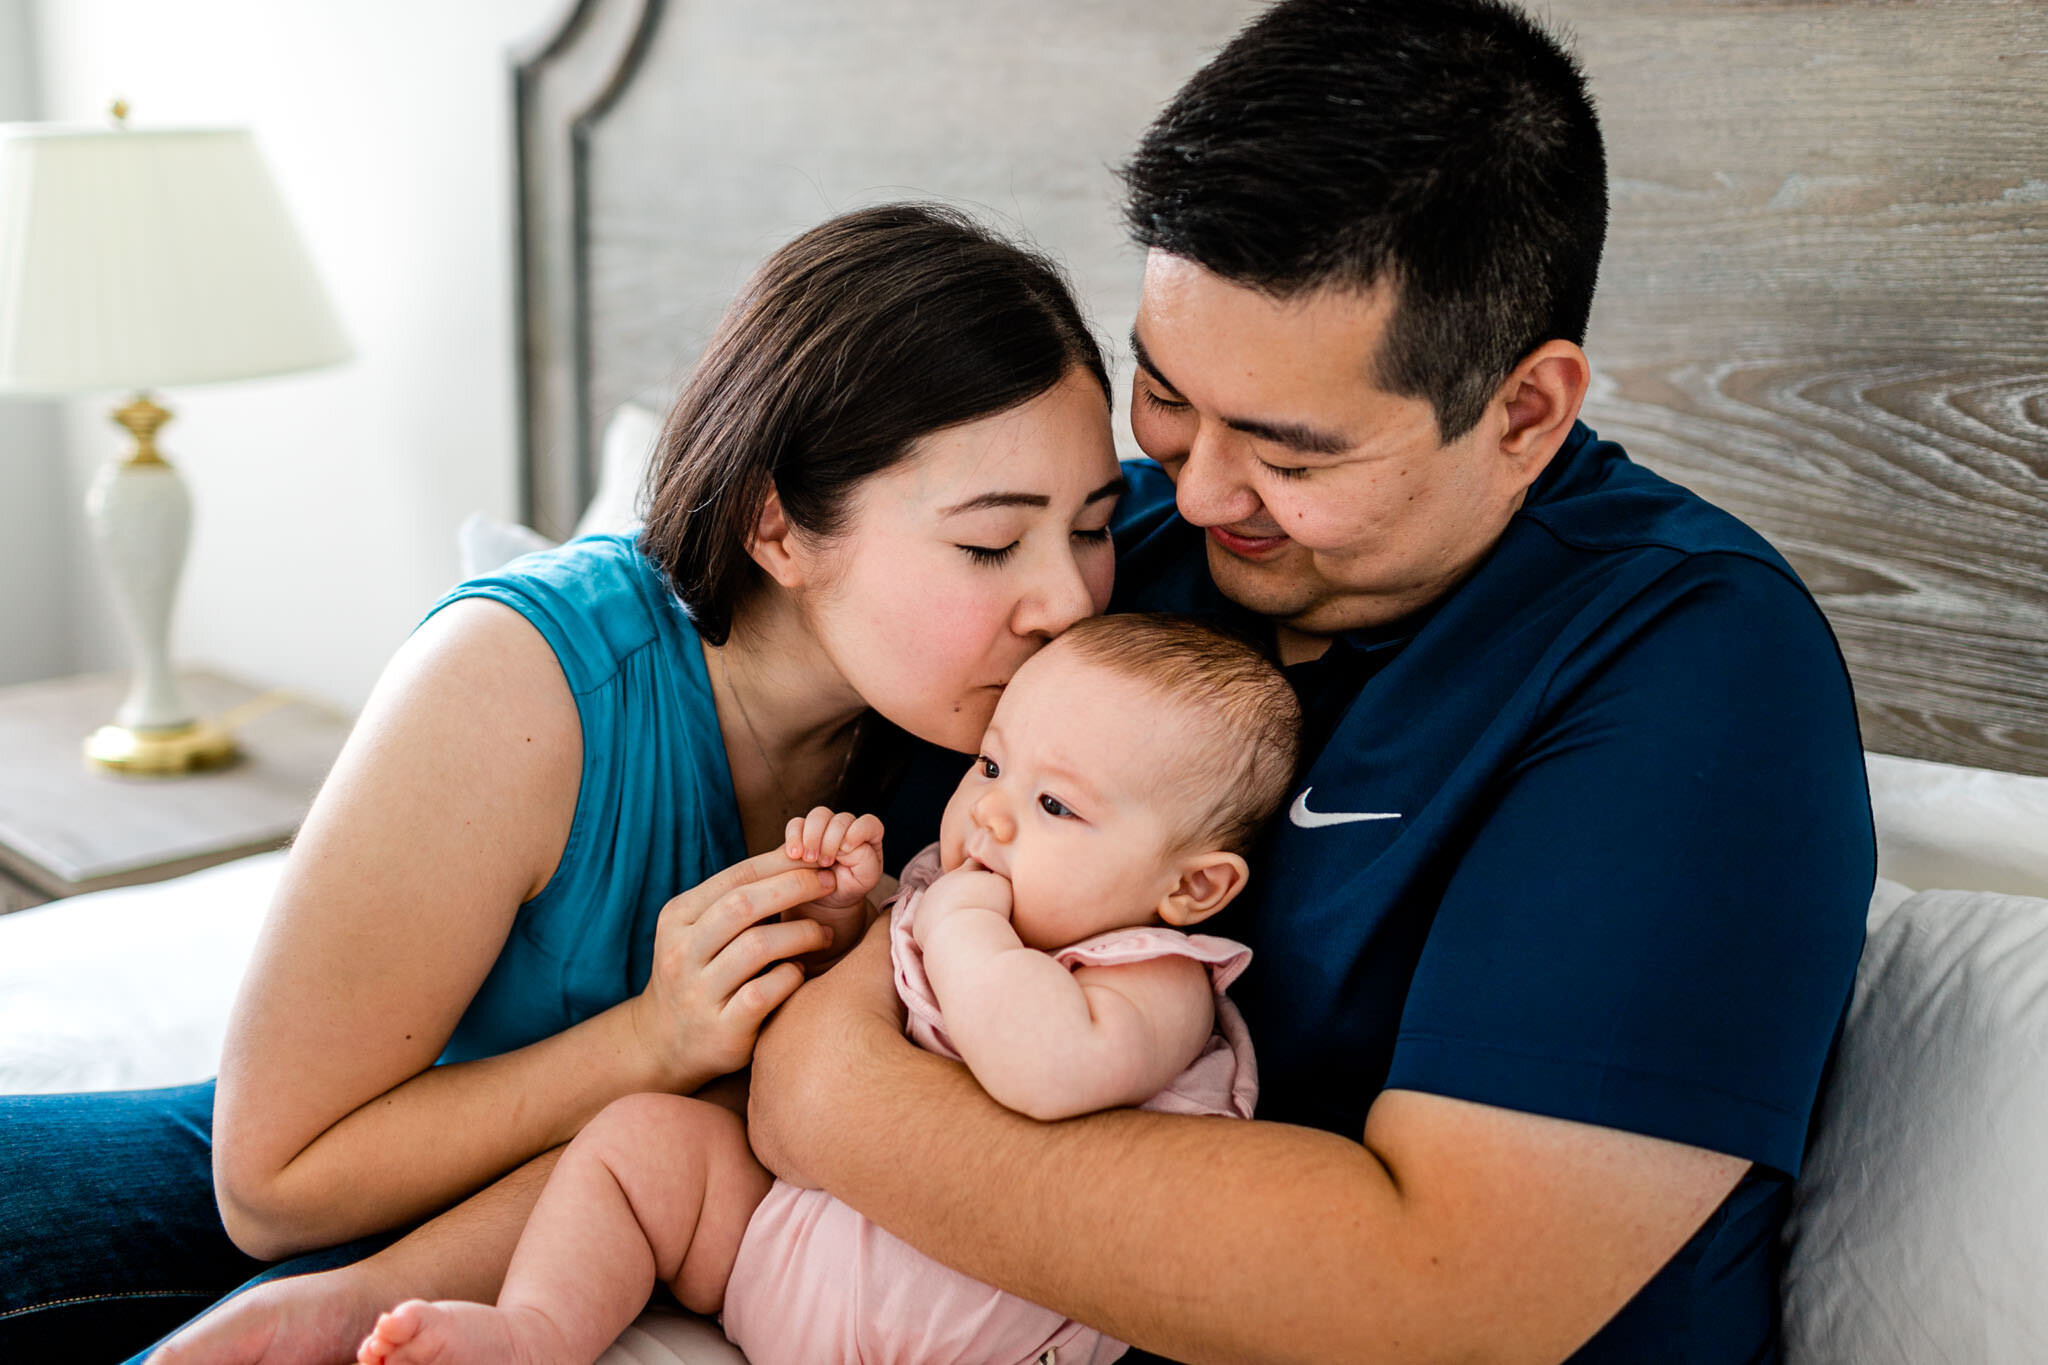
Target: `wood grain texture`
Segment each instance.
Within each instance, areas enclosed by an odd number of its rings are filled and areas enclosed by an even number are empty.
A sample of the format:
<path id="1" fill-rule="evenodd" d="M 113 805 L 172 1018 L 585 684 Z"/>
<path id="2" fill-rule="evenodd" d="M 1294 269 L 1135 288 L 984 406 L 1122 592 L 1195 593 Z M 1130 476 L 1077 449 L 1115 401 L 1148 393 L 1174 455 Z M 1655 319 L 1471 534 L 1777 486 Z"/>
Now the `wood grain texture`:
<path id="1" fill-rule="evenodd" d="M 894 198 L 943 198 L 1047 249 L 1067 267 L 1113 360 L 1128 365 L 1123 338 L 1134 312 L 1143 259 L 1121 230 L 1115 168 L 1177 86 L 1260 7 L 1258 0 L 1176 0 L 1172 6 L 1075 0 L 702 0 L 672 7 L 653 37 L 643 73 L 590 135 L 591 424 L 595 430 L 621 401 L 666 402 L 746 276 L 773 248 L 831 214 Z"/>
<path id="2" fill-rule="evenodd" d="M 1645 462 L 1743 516 L 1782 548 L 1820 596 L 1851 664 L 1872 749 L 2048 775 L 2048 99 L 2048 0 L 1553 0 L 1538 11 L 1576 32 L 1609 136 L 1615 218 L 1589 346 L 1597 373 L 1587 418 Z M 1254 11 L 1257 0 L 976 0 L 698 0 L 661 13 L 637 76 L 577 136 L 583 275 L 573 287 L 586 346 L 562 455 L 586 470 L 596 431 L 619 401 L 666 402 L 746 272 L 787 236 L 831 213 L 881 199 L 932 195 L 966 203 L 1028 234 L 1064 259 L 1114 356 L 1134 308 L 1140 260 L 1121 238 L 1113 170 L 1162 101 Z"/>
<path id="3" fill-rule="evenodd" d="M 1788 554 L 1828 611 L 1856 681 L 1868 746 L 1882 752 L 2048 774 L 2048 99 L 2048 5 L 2036 3 L 1666 3 L 1659 0 L 1554 0 L 1548 14 L 1574 30 L 1602 111 L 1613 186 L 1613 226 L 1588 348 L 1599 374 L 1587 418 L 1645 462 L 1744 517 Z"/>

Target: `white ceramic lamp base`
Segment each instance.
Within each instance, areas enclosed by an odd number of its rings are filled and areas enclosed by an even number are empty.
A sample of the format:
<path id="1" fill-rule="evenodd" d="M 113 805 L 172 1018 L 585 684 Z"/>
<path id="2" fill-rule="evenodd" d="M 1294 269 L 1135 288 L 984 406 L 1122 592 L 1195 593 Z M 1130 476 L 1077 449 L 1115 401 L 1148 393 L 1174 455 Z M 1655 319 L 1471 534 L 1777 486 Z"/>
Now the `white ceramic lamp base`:
<path id="1" fill-rule="evenodd" d="M 87 757 L 107 767 L 136 772 L 175 772 L 226 764 L 236 756 L 232 739 L 217 726 L 198 719 L 180 691 L 169 657 L 170 620 L 190 534 L 191 501 L 183 479 L 153 448 L 153 432 L 169 414 L 142 399 L 116 416 L 139 437 L 134 456 L 102 467 L 85 499 L 88 522 L 111 580 L 137 665 L 130 691 L 112 723 L 86 740 Z"/>

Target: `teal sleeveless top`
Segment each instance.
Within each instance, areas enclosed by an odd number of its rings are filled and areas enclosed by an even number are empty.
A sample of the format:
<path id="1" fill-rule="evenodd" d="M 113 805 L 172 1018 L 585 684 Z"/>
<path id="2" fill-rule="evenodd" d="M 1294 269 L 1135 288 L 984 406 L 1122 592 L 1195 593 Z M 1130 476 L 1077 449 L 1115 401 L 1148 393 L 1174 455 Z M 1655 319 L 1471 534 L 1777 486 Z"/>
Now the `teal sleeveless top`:
<path id="1" fill-rule="evenodd" d="M 656 917 L 666 902 L 747 855 L 700 640 L 686 610 L 630 536 L 593 536 L 515 559 L 500 571 L 459 584 L 427 614 L 466 598 L 487 598 L 520 611 L 552 647 L 577 705 L 582 731 L 582 768 L 572 827 L 558 867 L 542 891 L 520 907 L 501 953 L 458 1023 L 440 1060 L 452 1062 L 499 1054 L 553 1035 L 638 993 L 650 978 Z"/>

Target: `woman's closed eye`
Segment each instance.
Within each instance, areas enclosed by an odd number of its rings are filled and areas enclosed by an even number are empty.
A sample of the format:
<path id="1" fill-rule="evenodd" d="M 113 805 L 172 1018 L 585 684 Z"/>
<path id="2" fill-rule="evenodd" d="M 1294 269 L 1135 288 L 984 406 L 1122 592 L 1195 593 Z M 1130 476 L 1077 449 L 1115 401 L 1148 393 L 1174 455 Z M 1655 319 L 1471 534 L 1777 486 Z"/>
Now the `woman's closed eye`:
<path id="1" fill-rule="evenodd" d="M 1011 558 L 1021 542 L 1013 541 L 1006 545 L 998 547 L 968 545 L 962 544 L 957 547 L 964 551 L 975 563 L 991 567 L 1000 566 Z"/>

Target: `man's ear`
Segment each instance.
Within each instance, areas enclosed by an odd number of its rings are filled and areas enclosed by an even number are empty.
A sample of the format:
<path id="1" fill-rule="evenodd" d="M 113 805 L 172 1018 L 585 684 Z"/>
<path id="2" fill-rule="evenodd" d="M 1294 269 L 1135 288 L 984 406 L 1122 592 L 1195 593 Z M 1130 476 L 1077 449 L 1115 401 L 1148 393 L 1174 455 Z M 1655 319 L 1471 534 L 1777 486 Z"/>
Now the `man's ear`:
<path id="1" fill-rule="evenodd" d="M 749 555 L 768 577 L 786 589 L 802 586 L 809 558 L 797 542 L 795 529 L 785 513 L 778 491 L 771 481 L 745 547 Z"/>
<path id="2" fill-rule="evenodd" d="M 1240 855 L 1230 852 L 1212 851 L 1193 855 L 1182 862 L 1177 882 L 1158 905 L 1156 913 L 1161 920 L 1174 927 L 1185 928 L 1205 920 L 1225 907 L 1242 890 L 1248 879 L 1248 865 Z"/>
<path id="3" fill-rule="evenodd" d="M 1537 478 L 1569 435 L 1590 387 L 1590 364 L 1581 348 L 1568 341 L 1557 339 L 1542 343 L 1516 366 L 1498 392 L 1505 416 L 1499 444 L 1525 488 Z"/>

